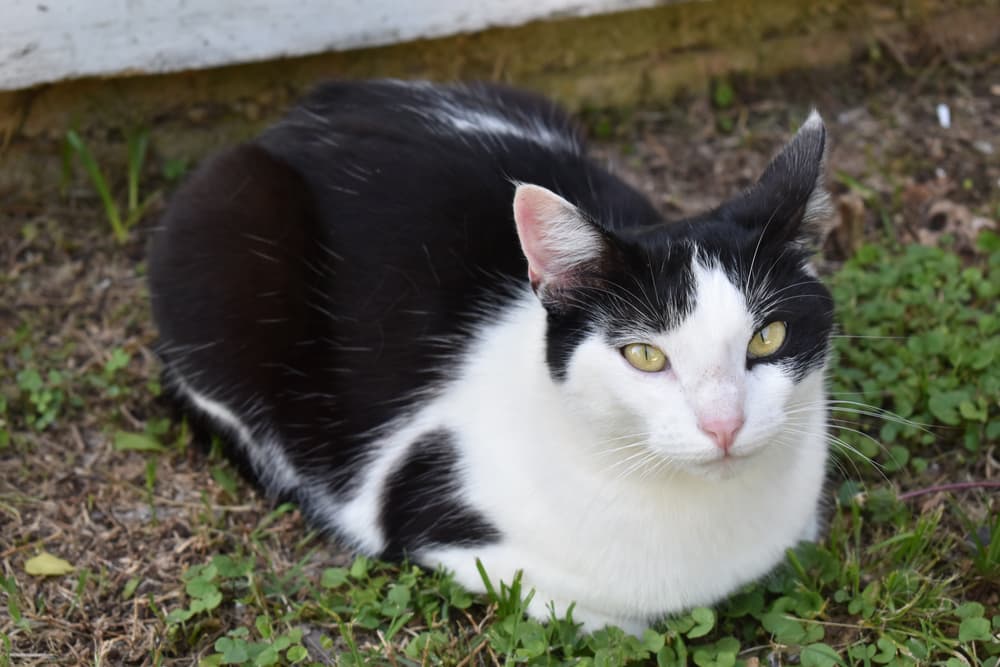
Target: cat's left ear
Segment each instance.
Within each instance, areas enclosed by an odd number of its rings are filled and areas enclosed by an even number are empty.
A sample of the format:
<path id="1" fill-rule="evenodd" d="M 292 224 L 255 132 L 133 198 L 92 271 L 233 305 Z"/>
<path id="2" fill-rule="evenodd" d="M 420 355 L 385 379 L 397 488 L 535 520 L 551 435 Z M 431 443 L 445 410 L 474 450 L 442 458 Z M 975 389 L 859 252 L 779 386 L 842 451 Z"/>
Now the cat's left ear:
<path id="1" fill-rule="evenodd" d="M 542 299 L 546 293 L 579 284 L 597 266 L 605 246 L 605 240 L 594 224 L 575 206 L 557 194 L 543 187 L 530 184 L 520 184 L 516 189 L 513 202 L 513 213 L 521 246 L 528 263 L 528 273 L 532 287 Z"/>
<path id="2" fill-rule="evenodd" d="M 824 185 L 824 174 L 826 143 L 826 129 L 818 112 L 814 109 L 794 137 L 769 164 L 756 184 L 740 198 L 729 203 L 730 210 L 741 224 L 761 230 L 765 239 L 780 243 L 797 242 L 810 244 L 816 242 L 821 235 L 823 223 L 832 215 L 831 198 Z"/>

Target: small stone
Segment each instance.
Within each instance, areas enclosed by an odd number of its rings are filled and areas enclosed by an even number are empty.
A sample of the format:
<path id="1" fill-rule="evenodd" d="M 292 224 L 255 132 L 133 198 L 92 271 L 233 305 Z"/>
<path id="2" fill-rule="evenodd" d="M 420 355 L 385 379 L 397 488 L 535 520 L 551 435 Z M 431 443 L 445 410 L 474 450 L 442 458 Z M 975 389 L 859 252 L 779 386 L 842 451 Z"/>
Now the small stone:
<path id="1" fill-rule="evenodd" d="M 984 140 L 976 140 L 973 144 L 976 149 L 981 153 L 985 155 L 992 155 L 994 152 L 994 147 L 992 143 L 988 141 Z"/>
<path id="2" fill-rule="evenodd" d="M 942 103 L 937 105 L 936 110 L 939 124 L 943 128 L 948 130 L 951 126 L 951 114 L 949 106 Z"/>

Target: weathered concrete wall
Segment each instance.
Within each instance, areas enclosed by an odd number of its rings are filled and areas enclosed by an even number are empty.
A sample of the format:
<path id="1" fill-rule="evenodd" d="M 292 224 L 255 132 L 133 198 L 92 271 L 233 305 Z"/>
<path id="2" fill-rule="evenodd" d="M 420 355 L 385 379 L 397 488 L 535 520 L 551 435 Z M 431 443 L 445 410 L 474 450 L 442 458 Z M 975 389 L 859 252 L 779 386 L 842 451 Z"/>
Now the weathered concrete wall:
<path id="1" fill-rule="evenodd" d="M 126 73 L 158 74 L 376 46 L 516 25 L 555 16 L 570 17 L 614 12 L 685 0 L 424 0 L 297 0 L 293 2 L 247 2 L 243 0 L 61 0 L 42 4 L 36 0 L 5 0 L 0 28 L 0 91 L 88 76 L 114 76 Z"/>
<path id="2" fill-rule="evenodd" d="M 572 108 L 656 107 L 683 90 L 702 90 L 713 77 L 736 72 L 765 76 L 790 69 L 839 65 L 877 45 L 903 59 L 917 50 L 951 54 L 985 50 L 1000 43 L 1000 0 L 907 0 L 873 3 L 845 0 L 752 2 L 744 0 L 713 0 L 709 2 L 683 3 L 610 15 L 532 23 L 524 26 L 376 48 L 169 75 L 83 80 L 0 95 L 0 183 L 35 179 L 42 160 L 49 169 L 68 127 L 76 127 L 97 144 L 119 141 L 123 127 L 150 126 L 155 149 L 162 156 L 198 157 L 220 145 L 246 137 L 275 117 L 309 86 L 322 79 L 384 76 L 439 79 L 485 79 L 505 81 L 547 92 Z"/>

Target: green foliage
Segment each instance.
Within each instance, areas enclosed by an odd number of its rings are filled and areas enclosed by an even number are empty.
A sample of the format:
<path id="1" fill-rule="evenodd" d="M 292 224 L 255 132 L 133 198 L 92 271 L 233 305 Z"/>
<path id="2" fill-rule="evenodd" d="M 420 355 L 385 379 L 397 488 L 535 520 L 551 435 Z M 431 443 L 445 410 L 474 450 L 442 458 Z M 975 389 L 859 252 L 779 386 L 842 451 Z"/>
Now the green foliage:
<path id="1" fill-rule="evenodd" d="M 711 102 L 715 109 L 716 125 L 721 132 L 728 133 L 732 132 L 735 126 L 735 119 L 737 115 L 733 109 L 736 99 L 735 91 L 731 84 L 725 79 L 719 79 L 712 84 L 711 91 Z"/>
<path id="2" fill-rule="evenodd" d="M 120 399 L 126 395 L 126 386 L 122 371 L 129 365 L 131 355 L 119 348 L 112 351 L 109 359 L 100 372 L 82 372 L 70 369 L 64 371 L 60 366 L 67 352 L 59 351 L 44 358 L 37 354 L 35 346 L 24 342 L 17 351 L 22 366 L 15 376 L 18 393 L 15 400 L 28 427 L 41 431 L 49 428 L 69 407 L 82 405 L 81 395 L 92 389 L 97 389 L 109 398 Z M 0 449 L 6 446 L 9 437 L 6 429 L 7 399 L 0 394 Z"/>
<path id="3" fill-rule="evenodd" d="M 64 170 L 70 170 L 74 155 L 81 164 L 99 197 L 116 241 L 121 244 L 127 242 L 129 231 L 142 217 L 148 207 L 159 194 L 155 193 L 140 202 L 139 195 L 139 185 L 148 147 L 148 131 L 142 129 L 131 132 L 127 135 L 126 185 L 127 197 L 125 216 L 123 217 L 113 194 L 108 180 L 96 159 L 82 138 L 76 131 L 71 129 L 66 133 L 66 149 L 64 153 Z"/>
<path id="4" fill-rule="evenodd" d="M 189 160 L 182 158 L 175 158 L 164 161 L 162 168 L 162 173 L 164 178 L 171 183 L 175 183 L 185 176 L 191 166 Z"/>
<path id="5" fill-rule="evenodd" d="M 116 348 L 110 351 L 109 358 L 99 373 L 88 373 L 84 379 L 90 386 L 104 393 L 111 398 L 117 398 L 123 395 L 125 390 L 121 383 L 122 371 L 128 367 L 131 361 L 131 354 L 121 348 Z"/>
<path id="6" fill-rule="evenodd" d="M 66 401 L 66 379 L 62 372 L 52 368 L 44 372 L 34 365 L 29 365 L 16 373 L 16 380 L 22 402 L 24 419 L 28 426 L 40 431 L 46 429 L 56 420 L 63 408 Z"/>
<path id="7" fill-rule="evenodd" d="M 117 451 L 130 451 L 161 452 L 165 451 L 163 446 L 156 438 L 145 433 L 133 433 L 120 431 L 115 434 L 114 441 L 114 449 Z"/>
<path id="8" fill-rule="evenodd" d="M 713 104 L 717 109 L 724 110 L 732 107 L 735 100 L 735 91 L 729 82 L 724 79 L 720 79 L 715 82 L 712 89 L 712 100 Z"/>
<path id="9" fill-rule="evenodd" d="M 961 524 L 967 532 L 973 548 L 972 561 L 975 570 L 981 575 L 1000 582 L 1000 512 L 980 528 L 964 514 L 960 508 L 956 507 L 956 512 L 961 513 Z"/>
<path id="10" fill-rule="evenodd" d="M 698 607 L 636 637 L 614 627 L 583 635 L 570 612 L 543 624 L 524 615 L 534 593 L 524 589 L 519 573 L 509 584 L 492 580 L 480 564 L 486 599 L 471 597 L 445 572 L 428 573 L 414 566 L 390 566 L 359 556 L 349 567 L 331 567 L 309 577 L 297 566 L 281 577 L 261 571 L 254 556 L 221 555 L 183 575 L 188 603 L 167 615 L 175 639 L 206 640 L 216 651 L 205 664 L 285 664 L 312 659 L 301 637 L 307 629 L 325 628 L 318 644 L 337 651 L 344 665 L 417 664 L 454 664 L 470 654 L 489 652 L 502 664 L 604 666 L 635 665 L 726 667 L 743 664 L 749 655 L 810 666 L 865 665 L 916 666 L 961 655 L 975 665 L 1000 654 L 1000 616 L 993 620 L 980 602 L 957 603 L 951 598 L 955 577 L 940 578 L 941 557 L 953 558 L 960 547 L 950 533 L 937 529 L 946 516 L 944 508 L 930 515 L 915 514 L 890 494 L 854 494 L 835 512 L 826 542 L 802 545 L 788 554 L 788 564 L 763 582 L 744 588 L 716 610 Z M 211 634 L 236 605 L 241 609 L 238 626 L 222 634 Z M 480 628 L 468 625 L 474 618 L 489 620 Z M 869 540 L 859 541 L 861 529 L 869 533 Z"/>
<path id="11" fill-rule="evenodd" d="M 937 248 L 914 245 L 897 254 L 875 246 L 864 247 L 831 281 L 842 329 L 849 336 L 838 338 L 835 347 L 839 358 L 833 378 L 835 408 L 860 414 L 863 430 L 877 434 L 874 439 L 848 433 L 842 437 L 868 457 L 881 456 L 888 471 L 907 463 L 918 471 L 924 463 L 923 455 L 934 444 L 947 446 L 959 441 L 968 452 L 980 452 L 984 442 L 1000 439 L 1000 278 L 1000 238 L 986 231 L 981 236 L 980 245 L 986 258 L 969 266 L 956 254 Z M 884 410 L 903 419 L 886 418 Z M 920 429 L 920 423 L 934 426 Z"/>
<path id="12" fill-rule="evenodd" d="M 21 611 L 22 602 L 16 579 L 12 576 L 8 577 L 0 575 L 0 591 L 5 593 L 7 612 L 15 627 L 26 631 L 30 626 L 28 621 L 24 616 Z"/>

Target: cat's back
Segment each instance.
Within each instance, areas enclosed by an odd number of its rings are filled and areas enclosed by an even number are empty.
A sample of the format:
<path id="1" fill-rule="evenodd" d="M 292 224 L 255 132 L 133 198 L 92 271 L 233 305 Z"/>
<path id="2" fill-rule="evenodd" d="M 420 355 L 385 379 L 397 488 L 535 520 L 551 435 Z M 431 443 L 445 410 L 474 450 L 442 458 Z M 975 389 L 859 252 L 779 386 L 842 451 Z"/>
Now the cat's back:
<path id="1" fill-rule="evenodd" d="M 359 82 L 333 81 L 319 86 L 289 111 L 283 120 L 265 132 L 262 142 L 279 154 L 300 153 L 311 145 L 322 152 L 332 148 L 348 151 L 377 146 L 384 141 L 399 149 L 418 147 L 435 151 L 425 156 L 430 160 L 441 155 L 480 160 L 485 153 L 497 156 L 522 148 L 525 143 L 537 145 L 545 153 L 561 152 L 577 155 L 583 154 L 584 144 L 578 128 L 560 107 L 548 99 L 526 91 L 496 84 L 474 83 L 443 85 L 426 82 L 385 79 Z"/>
<path id="2" fill-rule="evenodd" d="M 353 276 L 372 271 L 406 274 L 385 278 L 391 284 L 385 288 L 398 294 L 404 283 L 414 283 L 425 293 L 445 285 L 450 294 L 483 287 L 482 272 L 521 278 L 525 267 L 514 230 L 510 202 L 517 181 L 586 182 L 589 166 L 583 155 L 583 141 L 571 120 L 550 101 L 521 91 L 488 84 L 435 85 L 424 82 L 379 80 L 364 82 L 331 82 L 318 88 L 257 140 L 259 146 L 292 168 L 306 185 L 318 218 L 317 239 L 350 266 Z M 349 280 L 338 285 L 353 294 L 364 287 Z M 368 312 L 358 316 L 379 317 L 385 314 Z"/>
<path id="3" fill-rule="evenodd" d="M 322 213 L 337 213 L 328 223 L 336 230 L 355 231 L 360 225 L 340 224 L 356 215 L 372 221 L 360 226 L 369 231 L 383 213 L 394 238 L 405 240 L 425 239 L 428 232 L 435 238 L 480 239 L 494 258 L 499 245 L 519 255 L 510 202 L 517 182 L 538 183 L 572 200 L 595 220 L 646 223 L 658 220 L 657 214 L 640 195 L 586 157 L 584 139 L 577 124 L 553 101 L 526 91 L 495 84 L 477 83 L 441 85 L 420 81 L 379 80 L 364 82 L 331 82 L 318 88 L 256 142 L 295 169 L 310 187 Z M 514 275 L 523 277 L 523 264 L 518 257 Z"/>

